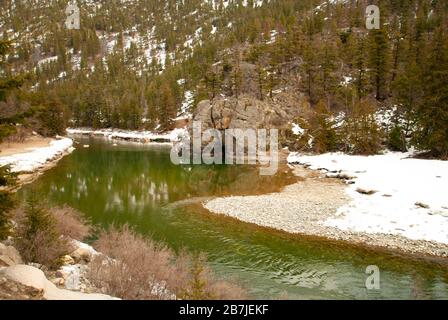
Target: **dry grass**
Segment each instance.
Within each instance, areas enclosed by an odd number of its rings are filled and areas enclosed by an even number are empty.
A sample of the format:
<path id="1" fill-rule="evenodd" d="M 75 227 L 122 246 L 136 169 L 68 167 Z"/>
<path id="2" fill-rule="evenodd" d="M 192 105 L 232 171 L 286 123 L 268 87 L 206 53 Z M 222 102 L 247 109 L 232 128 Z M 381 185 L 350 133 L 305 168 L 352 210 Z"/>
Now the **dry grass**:
<path id="1" fill-rule="evenodd" d="M 67 206 L 51 208 L 50 212 L 54 217 L 56 221 L 56 228 L 59 234 L 63 235 L 65 237 L 82 241 L 84 239 L 91 233 L 91 224 L 87 220 L 82 217 L 81 213 L 72 208 Z"/>
<path id="2" fill-rule="evenodd" d="M 176 256 L 172 251 L 165 246 L 138 235 L 127 226 L 117 229 L 112 229 L 102 232 L 95 246 L 97 250 L 107 255 L 94 258 L 90 265 L 89 277 L 91 282 L 108 294 L 128 300 L 167 300 L 180 298 L 199 299 L 241 299 L 245 297 L 243 290 L 235 285 L 222 281 L 217 281 L 212 278 L 210 273 L 201 260 L 199 264 L 192 263 L 193 259 L 184 252 Z"/>
<path id="3" fill-rule="evenodd" d="M 109 257 L 97 257 L 92 261 L 89 276 L 96 286 L 104 288 L 106 292 L 124 299 L 132 300 L 163 299 L 170 299 L 170 294 L 163 290 L 172 273 L 175 271 L 170 262 L 171 257 L 171 253 L 166 247 L 162 246 L 138 236 L 126 226 L 119 230 L 113 229 L 102 233 L 94 246 L 97 250 L 107 255 Z"/>

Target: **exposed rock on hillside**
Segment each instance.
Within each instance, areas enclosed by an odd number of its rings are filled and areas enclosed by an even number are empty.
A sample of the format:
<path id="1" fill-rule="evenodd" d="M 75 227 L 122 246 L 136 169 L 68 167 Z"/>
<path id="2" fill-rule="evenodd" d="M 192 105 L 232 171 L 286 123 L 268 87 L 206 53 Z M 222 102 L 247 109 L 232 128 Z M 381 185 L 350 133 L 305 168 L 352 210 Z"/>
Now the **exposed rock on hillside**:
<path id="1" fill-rule="evenodd" d="M 273 128 L 282 129 L 287 128 L 289 124 L 300 112 L 299 103 L 280 103 L 274 100 L 261 101 L 250 96 L 246 95 L 237 98 L 219 98 L 212 101 L 206 100 L 199 103 L 194 113 L 194 120 L 202 122 L 203 130 L 212 128 L 220 130 L 231 129 L 253 129 L 264 128 L 269 129 Z"/>
<path id="2" fill-rule="evenodd" d="M 4 277 L 0 277 L 0 300 L 44 300 L 43 293 L 41 290 L 31 287 L 26 286 L 17 282 L 10 280 Z"/>
<path id="3" fill-rule="evenodd" d="M 77 249 L 72 253 L 73 257 L 67 256 L 71 261 L 55 273 L 47 270 L 46 274 L 42 271 L 47 269 L 37 264 L 24 265 L 21 257 L 19 253 L 14 247 L 5 245 L 0 242 L 0 300 L 4 299 L 13 300 L 109 300 L 117 299 L 110 296 L 101 294 L 91 293 L 89 292 L 97 292 L 97 288 L 90 287 L 84 275 L 88 267 L 87 262 L 91 260 L 92 256 L 98 254 L 94 249 L 87 245 L 77 241 L 72 241 Z M 74 266 L 75 260 L 83 263 Z"/>

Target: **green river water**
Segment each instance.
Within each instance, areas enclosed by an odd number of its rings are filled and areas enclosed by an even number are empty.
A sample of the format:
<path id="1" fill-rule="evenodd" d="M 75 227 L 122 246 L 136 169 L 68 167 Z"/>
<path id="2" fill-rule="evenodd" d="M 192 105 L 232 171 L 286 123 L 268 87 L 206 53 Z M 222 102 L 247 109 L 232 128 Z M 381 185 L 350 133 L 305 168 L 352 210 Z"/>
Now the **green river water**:
<path id="1" fill-rule="evenodd" d="M 185 248 L 190 251 L 198 251 L 206 253 L 210 264 L 218 277 L 235 279 L 246 288 L 252 298 L 327 299 L 448 299 L 448 262 L 413 258 L 307 237 L 292 236 L 279 232 L 271 231 L 210 214 L 201 208 L 200 201 L 214 196 L 227 195 L 257 194 L 278 191 L 285 185 L 295 182 L 295 177 L 285 168 L 273 177 L 260 177 L 257 168 L 246 166 L 175 166 L 170 163 L 168 146 L 148 146 L 120 143 L 114 146 L 112 142 L 93 138 L 76 138 L 80 144 L 74 153 L 60 161 L 58 166 L 44 174 L 40 179 L 20 191 L 20 196 L 25 199 L 28 192 L 36 192 L 53 205 L 67 204 L 81 211 L 97 225 L 106 226 L 112 223 L 128 223 L 142 233 L 165 243 L 174 249 Z M 370 265 L 377 265 L 381 271 L 381 290 L 366 290 L 366 268 Z M 89 144 L 91 148 L 83 148 L 83 144 Z"/>

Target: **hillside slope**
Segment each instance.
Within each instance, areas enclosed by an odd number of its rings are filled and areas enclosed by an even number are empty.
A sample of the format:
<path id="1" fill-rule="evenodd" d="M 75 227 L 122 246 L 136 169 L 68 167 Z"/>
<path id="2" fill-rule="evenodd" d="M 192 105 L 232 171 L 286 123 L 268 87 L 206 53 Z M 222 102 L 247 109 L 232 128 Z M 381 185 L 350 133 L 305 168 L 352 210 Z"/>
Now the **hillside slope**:
<path id="1" fill-rule="evenodd" d="M 42 123 L 40 130 L 50 133 L 62 133 L 66 125 L 105 128 L 164 130 L 172 128 L 174 118 L 188 116 L 203 99 L 213 100 L 248 95 L 254 99 L 283 104 L 287 109 L 294 105 L 302 116 L 294 120 L 295 128 L 300 127 L 303 134 L 283 133 L 284 143 L 292 148 L 313 150 L 317 152 L 340 150 L 363 154 L 376 153 L 384 147 L 404 151 L 412 144 L 433 156 L 446 157 L 448 148 L 446 126 L 448 120 L 446 82 L 448 73 L 447 38 L 447 4 L 441 1 L 420 0 L 402 1 L 372 1 L 380 6 L 381 26 L 379 30 L 367 30 L 365 20 L 365 10 L 370 1 L 274 0 L 267 1 L 227 0 L 158 1 L 154 0 L 79 1 L 81 29 L 68 31 L 65 27 L 67 0 L 6 0 L 1 3 L 0 25 L 4 41 L 10 38 L 12 46 L 4 61 L 2 75 L 27 74 L 22 90 L 15 90 L 2 100 L 1 122 L 14 121 L 14 113 L 32 109 L 31 114 Z M 292 126 L 292 116 L 281 126 Z"/>

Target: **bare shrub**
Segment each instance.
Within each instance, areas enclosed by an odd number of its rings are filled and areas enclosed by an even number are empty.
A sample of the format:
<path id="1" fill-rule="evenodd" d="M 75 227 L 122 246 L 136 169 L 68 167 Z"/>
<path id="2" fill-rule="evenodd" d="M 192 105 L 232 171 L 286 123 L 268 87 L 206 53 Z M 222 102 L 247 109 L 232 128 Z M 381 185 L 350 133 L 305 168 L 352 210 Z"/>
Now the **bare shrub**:
<path id="1" fill-rule="evenodd" d="M 32 134 L 32 131 L 29 129 L 23 127 L 17 126 L 19 127 L 16 127 L 15 133 L 5 138 L 5 142 L 9 144 L 14 143 L 22 143 L 26 141 Z"/>
<path id="2" fill-rule="evenodd" d="M 90 234 L 91 230 L 91 225 L 87 220 L 82 217 L 81 213 L 72 208 L 67 206 L 59 207 L 51 208 L 50 211 L 54 217 L 56 221 L 56 228 L 59 234 L 70 238 L 82 241 L 84 239 Z"/>
<path id="3" fill-rule="evenodd" d="M 27 263 L 37 263 L 45 266 L 51 269 L 56 269 L 61 266 L 61 257 L 62 257 L 70 252 L 71 247 L 69 243 L 62 239 L 55 239 L 46 232 L 49 230 L 38 230 L 30 236 L 17 238 L 15 244 L 23 259 Z"/>
<path id="4" fill-rule="evenodd" d="M 193 259 L 184 252 L 182 252 L 176 256 L 172 251 L 165 246 L 138 235 L 127 226 L 117 229 L 112 229 L 101 233 L 98 240 L 95 244 L 95 248 L 108 256 L 98 256 L 91 262 L 88 277 L 91 282 L 108 294 L 129 300 L 147 300 L 192 299 L 242 299 L 245 295 L 241 288 L 226 282 L 213 280 L 209 271 L 205 266 L 203 257 Z"/>
<path id="5" fill-rule="evenodd" d="M 174 268 L 171 263 L 172 254 L 169 249 L 152 241 L 143 238 L 135 234 L 127 225 L 119 229 L 112 229 L 102 232 L 95 244 L 95 248 L 99 251 L 107 255 L 110 259 L 103 257 L 97 257 L 92 261 L 91 266 L 90 277 L 94 284 L 103 289 L 108 293 L 121 298 L 131 300 L 145 300 L 170 299 L 170 294 L 165 290 L 170 274 L 174 273 Z"/>

